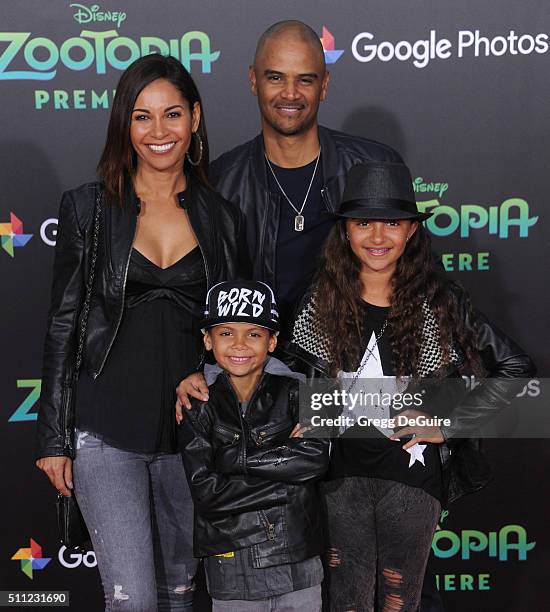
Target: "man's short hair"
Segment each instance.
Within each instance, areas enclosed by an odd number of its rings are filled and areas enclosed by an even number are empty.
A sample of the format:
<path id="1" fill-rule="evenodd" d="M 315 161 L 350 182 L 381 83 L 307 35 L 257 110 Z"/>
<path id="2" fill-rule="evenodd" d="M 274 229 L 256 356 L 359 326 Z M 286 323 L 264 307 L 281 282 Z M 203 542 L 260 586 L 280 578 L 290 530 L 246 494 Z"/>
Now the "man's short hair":
<path id="1" fill-rule="evenodd" d="M 306 43 L 310 43 L 318 54 L 324 66 L 325 62 L 324 50 L 318 35 L 309 25 L 297 20 L 286 20 L 275 23 L 265 30 L 258 40 L 254 57 L 254 63 L 261 52 L 267 41 L 278 36 L 290 33 Z"/>

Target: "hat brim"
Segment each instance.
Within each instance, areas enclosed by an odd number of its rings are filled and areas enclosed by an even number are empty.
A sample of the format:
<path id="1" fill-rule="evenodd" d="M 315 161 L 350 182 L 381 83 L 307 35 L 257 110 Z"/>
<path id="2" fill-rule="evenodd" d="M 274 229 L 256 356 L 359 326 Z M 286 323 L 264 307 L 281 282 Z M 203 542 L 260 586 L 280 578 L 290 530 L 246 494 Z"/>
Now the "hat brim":
<path id="1" fill-rule="evenodd" d="M 430 212 L 423 213 L 385 208 L 358 206 L 360 207 L 351 207 L 341 212 L 333 213 L 335 217 L 346 218 L 369 219 L 378 220 L 415 220 L 422 221 L 427 219 L 434 214 Z"/>
<path id="2" fill-rule="evenodd" d="M 261 327 L 277 333 L 279 332 L 279 326 L 271 321 L 260 319 L 256 319 L 253 321 L 240 319 L 233 317 L 220 317 L 216 318 L 203 319 L 198 325 L 203 333 L 208 329 L 215 326 L 226 324 L 235 324 L 233 323 L 247 324 L 254 327 Z"/>

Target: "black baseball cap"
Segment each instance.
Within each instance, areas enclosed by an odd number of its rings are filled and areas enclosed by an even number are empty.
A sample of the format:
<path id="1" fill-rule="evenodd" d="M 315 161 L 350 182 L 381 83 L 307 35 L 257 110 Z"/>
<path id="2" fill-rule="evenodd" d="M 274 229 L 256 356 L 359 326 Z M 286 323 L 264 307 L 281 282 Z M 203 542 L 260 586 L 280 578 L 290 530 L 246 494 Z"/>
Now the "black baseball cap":
<path id="1" fill-rule="evenodd" d="M 279 331 L 279 315 L 273 291 L 267 284 L 259 281 L 244 281 L 239 280 L 219 282 L 208 291 L 206 298 L 206 307 L 204 313 L 204 319 L 199 323 L 203 333 L 207 328 L 226 323 L 248 323 L 277 332 Z"/>

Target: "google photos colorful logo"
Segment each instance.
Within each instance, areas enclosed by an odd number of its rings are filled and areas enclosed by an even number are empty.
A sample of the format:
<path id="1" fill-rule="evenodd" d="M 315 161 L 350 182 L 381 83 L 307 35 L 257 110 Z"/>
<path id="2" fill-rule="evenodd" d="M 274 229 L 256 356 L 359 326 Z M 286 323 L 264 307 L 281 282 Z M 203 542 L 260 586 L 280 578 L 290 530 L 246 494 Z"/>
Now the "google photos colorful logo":
<path id="1" fill-rule="evenodd" d="M 324 25 L 322 29 L 322 34 L 321 41 L 324 51 L 325 56 L 325 60 L 327 64 L 334 64 L 340 57 L 344 52 L 344 50 L 335 50 L 335 41 L 334 37 L 328 29 Z"/>
<path id="2" fill-rule="evenodd" d="M 0 246 L 12 257 L 14 257 L 14 247 L 24 247 L 33 235 L 23 233 L 23 222 L 12 212 L 10 215 L 10 223 L 0 223 Z"/>
<path id="3" fill-rule="evenodd" d="M 51 560 L 51 558 L 42 558 L 42 547 L 30 537 L 30 548 L 20 548 L 11 558 L 11 560 L 19 560 L 21 564 L 21 571 L 27 575 L 32 581 L 33 577 L 33 570 L 41 570 L 45 568 Z"/>

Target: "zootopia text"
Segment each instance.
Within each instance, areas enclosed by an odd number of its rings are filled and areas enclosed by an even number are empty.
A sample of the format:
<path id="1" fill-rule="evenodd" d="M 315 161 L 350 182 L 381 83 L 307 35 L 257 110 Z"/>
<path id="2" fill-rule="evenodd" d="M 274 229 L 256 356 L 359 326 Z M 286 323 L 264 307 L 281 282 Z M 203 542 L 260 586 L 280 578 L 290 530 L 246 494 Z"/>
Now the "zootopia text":
<path id="1" fill-rule="evenodd" d="M 459 230 L 461 238 L 469 237 L 472 229 L 480 229 L 488 227 L 488 234 L 497 235 L 501 238 L 508 238 L 510 227 L 518 227 L 518 237 L 523 238 L 528 236 L 529 228 L 536 224 L 539 216 L 529 216 L 529 203 L 522 198 L 509 198 L 500 205 L 488 207 L 474 204 L 462 205 L 457 208 L 440 204 L 437 199 L 417 202 L 419 210 L 423 212 L 433 212 L 433 216 L 426 220 L 425 224 L 427 229 L 436 236 L 448 236 Z"/>
<path id="2" fill-rule="evenodd" d="M 108 67 L 123 71 L 134 61 L 141 56 L 156 52 L 176 57 L 191 72 L 193 63 L 199 63 L 202 73 L 211 73 L 212 63 L 220 57 L 220 51 L 211 51 L 210 38 L 206 33 L 199 31 L 190 31 L 178 38 L 166 40 L 158 37 L 142 37 L 137 40 L 124 36 L 120 36 L 116 30 L 98 31 L 82 30 L 79 37 L 72 37 L 66 40 L 60 45 L 48 38 L 42 37 L 31 38 L 31 32 L 0 32 L 0 42 L 9 43 L 0 54 L 0 80 L 50 80 L 55 77 L 60 63 L 70 70 L 81 71 L 92 68 L 98 74 L 105 74 Z M 30 69 L 19 69 L 23 63 Z"/>

